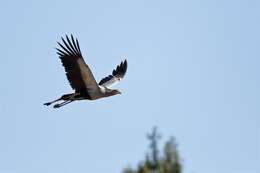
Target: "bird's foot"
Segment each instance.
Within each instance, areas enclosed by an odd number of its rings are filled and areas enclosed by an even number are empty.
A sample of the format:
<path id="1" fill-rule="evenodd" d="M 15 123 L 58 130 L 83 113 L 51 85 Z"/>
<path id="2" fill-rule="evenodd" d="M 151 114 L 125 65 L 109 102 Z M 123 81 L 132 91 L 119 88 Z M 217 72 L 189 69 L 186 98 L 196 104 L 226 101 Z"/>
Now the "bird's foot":
<path id="1" fill-rule="evenodd" d="M 49 103 L 45 103 L 43 104 L 47 106 L 51 105 L 51 102 L 47 102 Z"/>
<path id="2" fill-rule="evenodd" d="M 54 108 L 58 108 L 62 106 L 60 104 L 56 104 L 52 107 Z"/>

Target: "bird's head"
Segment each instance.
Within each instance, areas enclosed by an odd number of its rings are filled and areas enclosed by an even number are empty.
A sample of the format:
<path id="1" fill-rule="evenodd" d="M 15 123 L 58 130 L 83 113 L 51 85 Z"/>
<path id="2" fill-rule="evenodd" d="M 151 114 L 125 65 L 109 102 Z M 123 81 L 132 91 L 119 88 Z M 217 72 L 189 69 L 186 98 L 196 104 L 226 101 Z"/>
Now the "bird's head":
<path id="1" fill-rule="evenodd" d="M 116 94 L 121 94 L 121 92 L 119 90 L 115 89 L 108 89 L 107 87 L 106 92 L 108 96 L 109 96 L 118 95 Z"/>
<path id="2" fill-rule="evenodd" d="M 120 94 L 122 94 L 121 91 L 117 90 L 118 89 L 113 89 L 112 91 L 111 89 L 111 94 L 115 95 Z"/>

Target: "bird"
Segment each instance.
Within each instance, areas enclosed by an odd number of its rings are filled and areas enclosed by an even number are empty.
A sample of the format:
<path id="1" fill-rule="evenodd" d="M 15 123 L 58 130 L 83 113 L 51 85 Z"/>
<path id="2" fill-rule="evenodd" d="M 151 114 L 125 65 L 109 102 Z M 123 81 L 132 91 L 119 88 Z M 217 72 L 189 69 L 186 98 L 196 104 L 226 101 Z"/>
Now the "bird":
<path id="1" fill-rule="evenodd" d="M 117 89 L 112 89 L 111 86 L 117 83 L 123 79 L 125 75 L 127 70 L 128 64 L 126 59 L 121 62 L 112 72 L 113 73 L 103 78 L 97 84 L 97 82 L 91 70 L 85 61 L 82 55 L 80 48 L 79 43 L 77 38 L 74 39 L 73 35 L 69 36 L 67 34 L 65 38 L 61 37 L 62 43 L 58 42 L 59 48 L 56 48 L 58 55 L 65 70 L 67 78 L 71 87 L 74 91 L 74 93 L 65 94 L 55 100 L 43 104 L 47 106 L 56 103 L 52 108 L 59 108 L 72 102 L 78 100 L 95 100 L 116 95 L 123 93 Z"/>

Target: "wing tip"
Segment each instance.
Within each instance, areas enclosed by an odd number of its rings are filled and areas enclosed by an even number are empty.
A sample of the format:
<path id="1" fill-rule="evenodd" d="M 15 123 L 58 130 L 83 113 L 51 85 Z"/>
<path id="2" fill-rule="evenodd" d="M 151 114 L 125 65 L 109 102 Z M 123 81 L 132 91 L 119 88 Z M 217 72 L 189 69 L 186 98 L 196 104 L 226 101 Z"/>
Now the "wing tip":
<path id="1" fill-rule="evenodd" d="M 72 35 L 74 34 L 70 34 L 70 38 L 68 34 L 65 34 L 65 36 L 61 36 L 61 39 L 63 44 L 61 44 L 61 43 L 57 41 L 57 43 L 60 47 L 63 52 L 67 52 L 63 55 L 77 55 L 82 56 L 79 45 L 78 41 L 79 40 Z M 75 41 L 76 38 L 76 43 Z"/>

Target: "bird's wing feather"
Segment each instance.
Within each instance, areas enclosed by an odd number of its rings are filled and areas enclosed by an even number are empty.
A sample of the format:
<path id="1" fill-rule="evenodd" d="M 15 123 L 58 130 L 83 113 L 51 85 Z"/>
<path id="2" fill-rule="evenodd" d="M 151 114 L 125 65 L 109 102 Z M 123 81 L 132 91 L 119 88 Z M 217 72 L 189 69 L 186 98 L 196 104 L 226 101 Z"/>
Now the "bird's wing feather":
<path id="1" fill-rule="evenodd" d="M 75 92 L 80 91 L 85 89 L 93 91 L 91 92 L 98 90 L 98 86 L 96 81 L 89 67 L 85 62 L 82 56 L 79 45 L 78 40 L 75 41 L 72 35 L 71 36 L 71 40 L 66 34 L 66 39 L 65 41 L 63 37 L 62 39 L 63 45 L 62 44 L 58 42 L 58 43 L 61 48 L 61 49 L 57 48 L 57 54 L 58 54 L 65 69 L 67 78 L 72 88 L 76 90 L 77 91 Z"/>
<path id="2" fill-rule="evenodd" d="M 108 75 L 108 76 L 103 78 L 99 83 L 99 85 L 106 87 L 110 87 L 115 84 L 119 82 L 124 76 L 126 74 L 127 68 L 127 60 L 126 60 L 122 62 L 121 63 L 121 64 L 117 66 L 117 68 L 113 70 L 112 75 Z"/>

